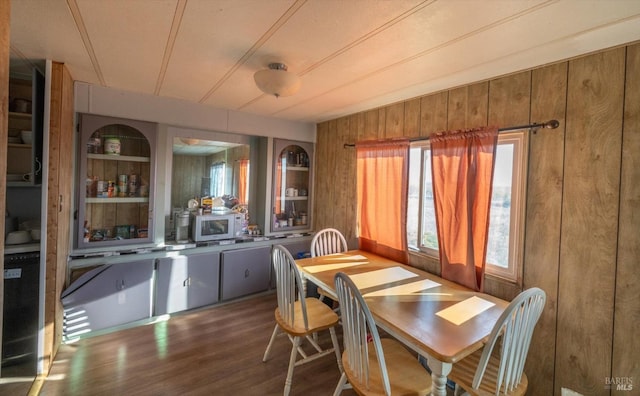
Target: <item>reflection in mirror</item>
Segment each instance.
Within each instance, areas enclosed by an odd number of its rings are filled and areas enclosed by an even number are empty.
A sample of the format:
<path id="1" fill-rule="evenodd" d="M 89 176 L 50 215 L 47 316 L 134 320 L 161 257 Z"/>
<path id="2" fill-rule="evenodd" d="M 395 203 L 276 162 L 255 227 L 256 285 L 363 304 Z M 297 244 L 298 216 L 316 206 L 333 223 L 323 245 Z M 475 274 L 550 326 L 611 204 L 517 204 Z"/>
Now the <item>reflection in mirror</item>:
<path id="1" fill-rule="evenodd" d="M 172 208 L 188 208 L 189 200 L 198 197 L 219 197 L 229 195 L 236 197 L 240 205 L 248 206 L 249 188 L 249 167 L 250 145 L 206 140 L 187 137 L 175 137 L 173 141 L 173 155 L 171 201 Z"/>

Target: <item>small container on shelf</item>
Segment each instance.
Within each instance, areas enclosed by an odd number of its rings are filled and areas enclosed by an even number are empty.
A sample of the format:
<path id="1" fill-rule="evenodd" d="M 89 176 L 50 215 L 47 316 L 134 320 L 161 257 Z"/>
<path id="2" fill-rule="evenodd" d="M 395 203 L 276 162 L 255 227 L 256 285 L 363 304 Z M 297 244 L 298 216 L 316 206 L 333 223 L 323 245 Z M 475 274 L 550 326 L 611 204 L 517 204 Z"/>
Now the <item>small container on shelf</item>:
<path id="1" fill-rule="evenodd" d="M 138 176 L 134 174 L 132 174 L 128 176 L 128 196 L 133 197 L 138 196 L 138 186 L 139 188 Z"/>
<path id="2" fill-rule="evenodd" d="M 111 181 L 108 181 L 107 188 L 107 197 L 111 198 L 116 196 L 116 189 L 115 182 Z"/>
<path id="3" fill-rule="evenodd" d="M 101 154 L 102 152 L 102 142 L 100 138 L 98 137 L 94 137 L 90 138 L 87 144 L 87 153 L 94 154 Z"/>
<path id="4" fill-rule="evenodd" d="M 111 155 L 120 155 L 121 149 L 121 143 L 119 138 L 115 137 L 105 137 L 104 144 L 104 154 Z"/>
<path id="5" fill-rule="evenodd" d="M 87 177 L 86 182 L 86 196 L 89 197 L 98 197 L 97 190 L 98 181 L 96 176 L 92 177 Z"/>
<path id="6" fill-rule="evenodd" d="M 31 130 L 22 130 L 20 134 L 21 139 L 24 144 L 31 145 L 33 141 L 33 134 Z"/>
<path id="7" fill-rule="evenodd" d="M 127 239 L 131 238 L 130 237 L 130 225 L 116 225 L 115 228 L 115 234 L 116 238 Z"/>

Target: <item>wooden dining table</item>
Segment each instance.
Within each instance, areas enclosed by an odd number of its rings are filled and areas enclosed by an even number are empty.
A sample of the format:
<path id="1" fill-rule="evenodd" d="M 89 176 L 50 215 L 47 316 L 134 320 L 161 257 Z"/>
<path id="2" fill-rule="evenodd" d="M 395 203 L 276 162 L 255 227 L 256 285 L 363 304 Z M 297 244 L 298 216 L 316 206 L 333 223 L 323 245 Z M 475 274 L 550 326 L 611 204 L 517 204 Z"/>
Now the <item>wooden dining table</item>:
<path id="1" fill-rule="evenodd" d="M 334 277 L 339 271 L 349 275 L 364 297 L 379 327 L 414 351 L 426 358 L 432 377 L 432 395 L 446 395 L 446 383 L 453 364 L 481 348 L 484 344 L 498 318 L 507 306 L 508 302 L 492 296 L 472 290 L 429 273 L 362 250 L 354 250 L 342 253 L 295 260 L 305 278 L 319 286 L 336 299 Z"/>

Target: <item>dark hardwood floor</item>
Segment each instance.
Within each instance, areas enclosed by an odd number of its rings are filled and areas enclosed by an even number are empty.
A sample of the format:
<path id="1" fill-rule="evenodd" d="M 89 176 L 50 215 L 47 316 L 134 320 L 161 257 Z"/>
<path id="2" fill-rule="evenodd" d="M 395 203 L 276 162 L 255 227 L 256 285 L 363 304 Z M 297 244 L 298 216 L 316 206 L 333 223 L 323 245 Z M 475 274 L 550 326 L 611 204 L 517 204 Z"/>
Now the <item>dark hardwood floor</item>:
<path id="1" fill-rule="evenodd" d="M 41 386 L 39 394 L 44 396 L 105 395 L 279 395 L 283 392 L 291 344 L 286 337 L 280 337 L 275 343 L 270 360 L 263 364 L 262 357 L 274 326 L 275 294 L 271 293 L 190 313 L 175 316 L 165 321 L 84 339 L 72 344 L 61 346 L 49 376 Z M 331 395 L 340 377 L 334 354 L 295 368 L 291 395 Z M 331 345 L 329 334 L 325 332 L 320 339 L 322 346 Z M 342 392 L 346 396 L 355 395 L 352 390 Z M 342 331 L 339 327 L 338 332 L 341 341 Z"/>

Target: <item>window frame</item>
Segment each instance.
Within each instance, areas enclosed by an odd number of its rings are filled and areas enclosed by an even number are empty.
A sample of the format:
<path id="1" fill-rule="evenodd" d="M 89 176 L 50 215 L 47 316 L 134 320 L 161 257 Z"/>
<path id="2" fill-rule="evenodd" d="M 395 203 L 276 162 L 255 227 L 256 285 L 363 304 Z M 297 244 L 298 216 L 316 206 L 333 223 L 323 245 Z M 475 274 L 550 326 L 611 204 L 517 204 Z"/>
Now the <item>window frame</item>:
<path id="1" fill-rule="evenodd" d="M 524 255 L 524 239 L 526 208 L 526 191 L 528 172 L 529 136 L 527 130 L 499 133 L 498 144 L 513 144 L 512 180 L 511 191 L 508 264 L 506 268 L 487 262 L 485 268 L 486 274 L 518 283 L 521 277 L 521 272 Z M 439 259 L 439 250 L 430 248 L 422 245 L 423 212 L 424 200 L 423 196 L 425 179 L 424 170 L 425 151 L 431 150 L 428 139 L 411 143 L 411 149 L 420 148 L 420 171 L 418 209 L 417 246 L 409 246 L 409 251 L 421 253 L 429 257 Z"/>

